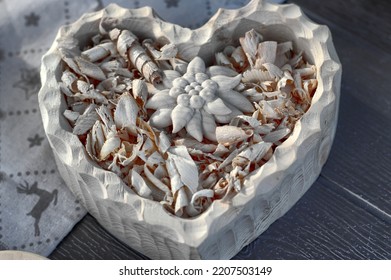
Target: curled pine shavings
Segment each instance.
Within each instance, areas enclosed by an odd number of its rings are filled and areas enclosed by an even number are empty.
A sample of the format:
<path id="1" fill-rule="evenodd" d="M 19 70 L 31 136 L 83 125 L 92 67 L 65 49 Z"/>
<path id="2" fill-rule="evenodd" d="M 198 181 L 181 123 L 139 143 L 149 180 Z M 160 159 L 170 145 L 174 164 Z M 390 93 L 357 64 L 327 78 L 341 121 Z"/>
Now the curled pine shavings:
<path id="1" fill-rule="evenodd" d="M 294 51 L 292 42 L 265 41 L 260 33 L 251 29 L 239 39 L 236 46 L 228 46 L 216 52 L 214 65 L 206 65 L 203 59 L 197 56 L 188 61 L 181 57 L 181 52 L 175 44 L 169 42 L 161 43 L 150 38 L 139 39 L 131 30 L 118 29 L 109 19 L 102 19 L 100 27 L 101 33 L 91 38 L 91 44 L 81 49 L 60 44 L 59 51 L 63 60 L 64 69 L 59 86 L 67 101 L 68 107 L 63 113 L 82 143 L 91 159 L 102 167 L 117 174 L 137 196 L 159 202 L 168 212 L 183 218 L 194 217 L 204 212 L 216 200 L 227 201 L 243 188 L 243 183 L 247 176 L 261 167 L 272 157 L 273 151 L 291 135 L 295 124 L 308 109 L 317 87 L 316 68 L 304 59 L 305 54 Z"/>

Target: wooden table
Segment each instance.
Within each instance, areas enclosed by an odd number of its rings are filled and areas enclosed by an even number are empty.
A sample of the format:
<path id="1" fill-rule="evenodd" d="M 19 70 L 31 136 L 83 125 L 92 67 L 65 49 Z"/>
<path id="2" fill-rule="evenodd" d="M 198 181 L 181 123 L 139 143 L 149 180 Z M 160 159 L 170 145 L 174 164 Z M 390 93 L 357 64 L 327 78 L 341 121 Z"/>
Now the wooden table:
<path id="1" fill-rule="evenodd" d="M 295 206 L 284 216 L 270 226 L 268 230 L 238 254 L 235 259 L 391 259 L 391 89 L 389 80 L 391 75 L 391 0 L 359 0 L 325 1 L 295 0 L 309 17 L 317 23 L 328 25 L 331 30 L 335 46 L 343 66 L 339 119 L 337 132 L 330 156 L 317 181 Z M 100 226 L 93 217 L 87 215 L 70 233 L 49 257 L 53 259 L 143 259 L 142 255 L 118 241 Z"/>

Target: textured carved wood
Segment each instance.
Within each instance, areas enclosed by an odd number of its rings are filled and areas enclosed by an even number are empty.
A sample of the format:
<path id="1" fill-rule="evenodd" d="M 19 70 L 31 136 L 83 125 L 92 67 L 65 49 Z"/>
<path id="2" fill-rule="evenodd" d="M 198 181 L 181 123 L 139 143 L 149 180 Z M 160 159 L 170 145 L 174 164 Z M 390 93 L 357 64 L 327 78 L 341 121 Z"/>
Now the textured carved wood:
<path id="1" fill-rule="evenodd" d="M 75 23 L 60 30 L 57 39 L 70 34 L 83 43 L 83 39 L 88 38 L 98 32 L 98 23 L 103 16 L 117 18 L 119 26 L 130 30 L 142 38 L 152 38 L 165 37 L 176 45 L 184 58 L 190 59 L 197 55 L 210 62 L 215 52 L 232 43 L 253 27 L 267 39 L 279 41 L 292 40 L 296 49 L 304 51 L 307 60 L 317 67 L 318 85 L 311 107 L 297 124 L 291 137 L 277 148 L 270 161 L 254 173 L 246 180 L 244 189 L 228 203 L 215 201 L 205 213 L 193 219 L 181 219 L 168 214 L 158 203 L 131 194 L 118 176 L 100 168 L 90 160 L 78 138 L 72 134 L 70 126 L 62 115 L 66 105 L 58 86 L 62 68 L 56 41 L 43 59 L 41 76 L 43 87 L 39 94 L 39 101 L 44 127 L 55 156 L 60 173 L 66 183 L 86 208 L 105 228 L 119 239 L 150 258 L 159 259 L 227 259 L 232 257 L 264 231 L 277 219 L 287 212 L 311 186 L 318 176 L 328 156 L 336 129 L 341 75 L 341 68 L 328 28 L 309 21 L 296 5 L 275 5 L 254 0 L 239 10 L 219 10 L 208 23 L 196 30 L 191 30 L 162 21 L 151 8 L 127 10 L 113 4 L 101 11 L 85 15 Z"/>

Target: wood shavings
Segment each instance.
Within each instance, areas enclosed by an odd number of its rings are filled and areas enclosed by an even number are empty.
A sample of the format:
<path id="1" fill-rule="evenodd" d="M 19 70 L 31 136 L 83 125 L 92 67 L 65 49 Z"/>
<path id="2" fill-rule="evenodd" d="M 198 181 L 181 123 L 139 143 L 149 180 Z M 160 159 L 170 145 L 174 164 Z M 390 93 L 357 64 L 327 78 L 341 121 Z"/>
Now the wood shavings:
<path id="1" fill-rule="evenodd" d="M 295 51 L 292 42 L 263 41 L 263 35 L 254 30 L 247 31 L 238 41 L 236 46 L 227 46 L 215 54 L 215 64 L 209 66 L 198 56 L 188 61 L 182 58 L 179 48 L 170 42 L 163 44 L 144 37 L 142 43 L 132 31 L 119 29 L 108 19 L 103 19 L 100 28 L 102 33 L 91 38 L 91 45 L 83 49 L 67 49 L 65 45 L 58 48 L 65 65 L 60 86 L 69 106 L 63 113 L 86 148 L 87 154 L 102 167 L 115 173 L 139 196 L 157 201 L 170 213 L 185 218 L 196 216 L 207 210 L 214 200 L 228 201 L 231 196 L 241 191 L 245 178 L 264 164 L 272 157 L 274 149 L 291 135 L 295 124 L 310 106 L 317 87 L 317 69 L 304 60 L 305 54 Z"/>

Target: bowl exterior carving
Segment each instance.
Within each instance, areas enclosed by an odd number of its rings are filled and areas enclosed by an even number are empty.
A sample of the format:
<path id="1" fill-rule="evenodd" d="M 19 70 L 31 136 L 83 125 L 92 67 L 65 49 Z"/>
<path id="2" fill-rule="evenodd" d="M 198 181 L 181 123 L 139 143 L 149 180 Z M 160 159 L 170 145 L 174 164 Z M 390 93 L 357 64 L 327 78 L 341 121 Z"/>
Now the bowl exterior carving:
<path id="1" fill-rule="evenodd" d="M 341 66 L 332 42 L 330 31 L 326 26 L 318 25 L 309 20 L 295 4 L 277 5 L 254 0 L 244 7 L 236 10 L 220 10 L 202 27 L 192 30 L 165 22 L 149 7 L 132 10 L 125 9 L 113 4 L 100 11 L 86 14 L 73 24 L 61 28 L 53 45 L 43 58 L 41 71 L 42 87 L 39 94 L 39 103 L 45 131 L 53 151 L 59 171 L 66 184 L 91 214 L 113 235 L 136 250 L 153 259 L 229 259 L 260 235 L 277 219 L 286 213 L 314 183 L 327 159 L 334 137 L 337 123 L 341 76 Z M 85 40 L 99 32 L 99 22 L 102 17 L 116 18 L 118 26 L 130 30 L 141 38 L 151 38 L 176 44 L 182 57 L 189 60 L 198 55 L 207 62 L 211 62 L 215 52 L 220 51 L 228 44 L 233 44 L 247 31 L 253 28 L 264 36 L 265 40 L 292 41 L 295 49 L 304 51 L 306 60 L 315 65 L 317 70 L 318 86 L 309 109 L 297 123 L 291 136 L 281 145 L 277 147 L 271 159 L 247 178 L 243 190 L 228 202 L 215 201 L 208 210 L 196 218 L 188 219 L 178 218 L 164 211 L 159 203 L 132 194 L 118 176 L 101 168 L 90 159 L 78 137 L 72 133 L 71 127 L 62 114 L 66 108 L 66 103 L 58 83 L 62 72 L 61 58 L 57 49 L 59 40 L 75 37 L 80 45 L 86 44 Z"/>

